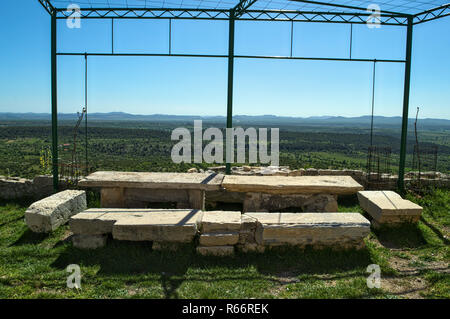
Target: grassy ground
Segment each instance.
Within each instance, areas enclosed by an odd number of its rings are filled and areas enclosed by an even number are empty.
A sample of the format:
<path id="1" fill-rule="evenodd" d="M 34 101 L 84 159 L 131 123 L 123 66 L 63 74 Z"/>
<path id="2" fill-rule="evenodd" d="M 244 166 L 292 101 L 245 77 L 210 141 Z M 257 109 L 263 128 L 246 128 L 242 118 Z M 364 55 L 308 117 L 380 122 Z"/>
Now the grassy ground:
<path id="1" fill-rule="evenodd" d="M 335 252 L 327 250 L 319 251 L 286 249 L 267 252 L 263 255 L 249 254 L 228 258 L 200 257 L 193 254 L 193 247 L 189 246 L 177 253 L 167 253 L 153 252 L 147 243 L 133 243 L 110 241 L 105 248 L 89 251 L 74 249 L 70 241 L 70 232 L 66 225 L 49 235 L 38 235 L 29 231 L 24 222 L 25 205 L 7 204 L 0 206 L 0 298 L 450 298 L 449 242 L 450 224 L 450 190 L 436 190 L 426 196 L 407 196 L 424 207 L 423 219 L 416 225 L 393 230 L 387 229 L 371 233 L 366 240 L 367 248 L 361 251 Z M 78 264 L 81 268 L 82 277 L 80 290 L 66 288 L 67 273 L 65 268 L 70 264 Z M 366 269 L 369 264 L 377 264 L 381 267 L 382 285 L 380 289 L 369 289 L 366 284 L 367 273 Z M 340 201 L 340 211 L 362 211 L 354 198 Z"/>

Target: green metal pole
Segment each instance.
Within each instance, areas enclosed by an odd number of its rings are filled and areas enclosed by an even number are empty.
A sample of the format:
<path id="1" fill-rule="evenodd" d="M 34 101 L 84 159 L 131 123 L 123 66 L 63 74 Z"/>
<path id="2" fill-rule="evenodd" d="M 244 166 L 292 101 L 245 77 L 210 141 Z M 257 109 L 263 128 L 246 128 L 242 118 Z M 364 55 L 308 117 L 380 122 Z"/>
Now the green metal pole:
<path id="1" fill-rule="evenodd" d="M 57 192 L 59 188 L 58 159 L 58 134 L 57 111 L 57 46 L 57 25 L 56 12 L 53 12 L 51 18 L 51 85 L 52 121 L 52 163 L 53 185 L 54 191 Z"/>
<path id="2" fill-rule="evenodd" d="M 407 35 L 406 44 L 406 52 L 405 73 L 404 88 L 403 105 L 402 128 L 401 136 L 400 159 L 399 166 L 398 187 L 400 192 L 404 193 L 405 191 L 404 177 L 405 171 L 406 154 L 407 142 L 408 120 L 409 114 L 409 104 L 410 88 L 411 66 L 412 47 L 413 25 L 413 17 L 408 17 Z"/>
<path id="3" fill-rule="evenodd" d="M 232 128 L 233 104 L 233 82 L 234 60 L 234 47 L 235 25 L 235 14 L 234 9 L 230 10 L 229 29 L 229 39 L 228 62 L 228 84 L 227 107 L 227 130 Z M 231 174 L 231 164 L 227 160 L 226 165 L 226 173 L 227 175 Z M 227 152 L 235 152 L 232 148 L 231 150 L 227 150 Z M 228 142 L 227 147 L 228 149 Z"/>
<path id="4" fill-rule="evenodd" d="M 89 172 L 88 167 L 88 64 L 87 53 L 85 56 L 85 167 L 85 176 L 87 176 Z"/>

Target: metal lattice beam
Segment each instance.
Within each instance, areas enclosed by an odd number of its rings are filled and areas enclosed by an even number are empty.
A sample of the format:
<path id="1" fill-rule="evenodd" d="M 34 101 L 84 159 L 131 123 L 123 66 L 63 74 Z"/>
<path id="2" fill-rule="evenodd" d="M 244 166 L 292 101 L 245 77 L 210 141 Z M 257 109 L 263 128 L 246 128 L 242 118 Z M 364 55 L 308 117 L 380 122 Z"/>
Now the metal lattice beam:
<path id="1" fill-rule="evenodd" d="M 340 4 L 327 2 L 317 1 L 297 0 L 288 0 L 291 1 L 312 4 L 329 7 L 346 9 L 362 11 L 367 11 L 367 8 L 364 8 L 355 6 Z M 392 14 L 401 15 L 405 15 L 405 14 L 397 12 L 389 11 L 384 11 L 383 9 L 383 12 Z"/>
<path id="2" fill-rule="evenodd" d="M 137 9 L 108 9 L 104 8 L 94 9 L 83 9 L 80 13 L 82 19 L 101 19 L 105 18 L 124 19 L 196 19 L 219 20 L 229 20 L 230 16 L 230 10 L 225 10 L 217 9 L 213 10 L 205 9 L 166 9 L 155 8 Z M 239 17 L 235 17 L 236 20 L 278 21 L 311 22 L 344 23 L 361 24 L 365 24 L 372 13 L 346 13 L 326 12 L 304 11 L 259 10 L 243 10 Z M 406 26 L 408 17 L 404 15 L 397 15 L 382 13 L 380 15 L 380 24 L 385 25 L 395 25 Z M 64 19 L 70 16 L 72 12 L 61 9 L 57 9 L 58 19 Z"/>
<path id="3" fill-rule="evenodd" d="M 52 15 L 54 11 L 55 13 L 55 9 L 51 3 L 47 0 L 38 0 L 48 13 L 51 15 Z"/>
<path id="4" fill-rule="evenodd" d="M 450 15 L 450 4 L 448 4 L 432 9 L 428 10 L 418 14 L 414 15 L 414 24 L 418 24 L 434 20 L 445 17 Z"/>
<path id="5" fill-rule="evenodd" d="M 248 10 L 241 15 L 238 20 L 251 20 L 274 21 L 314 22 L 341 23 L 366 24 L 369 17 L 371 17 L 372 13 L 347 13 L 304 11 L 285 11 L 263 10 Z M 408 17 L 404 15 L 397 15 L 381 13 L 379 17 L 379 21 L 381 25 L 395 25 L 406 26 L 407 24 Z"/>
<path id="6" fill-rule="evenodd" d="M 258 0 L 240 0 L 240 2 L 233 8 L 235 15 L 236 19 L 237 18 L 243 13 Z"/>
<path id="7" fill-rule="evenodd" d="M 221 20 L 228 20 L 230 16 L 230 11 L 225 9 L 201 9 L 167 8 L 163 9 L 159 8 L 137 8 L 131 9 L 109 8 L 89 8 L 80 10 L 80 18 L 85 19 L 101 19 L 105 18 L 124 19 L 198 19 Z M 73 13 L 64 9 L 57 9 L 58 19 L 64 19 L 70 16 Z"/>

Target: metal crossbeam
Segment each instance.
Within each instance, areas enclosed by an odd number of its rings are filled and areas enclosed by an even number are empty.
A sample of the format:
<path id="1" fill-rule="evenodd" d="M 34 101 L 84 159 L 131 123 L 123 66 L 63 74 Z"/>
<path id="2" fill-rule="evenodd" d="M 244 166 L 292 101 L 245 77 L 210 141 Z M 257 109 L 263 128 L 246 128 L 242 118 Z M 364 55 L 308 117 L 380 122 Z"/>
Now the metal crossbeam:
<path id="1" fill-rule="evenodd" d="M 372 13 L 347 13 L 327 12 L 305 11 L 298 11 L 252 10 L 248 10 L 241 15 L 238 20 L 249 20 L 272 21 L 283 21 L 306 22 L 316 22 L 339 23 L 366 24 L 369 17 L 371 17 Z M 406 26 L 407 24 L 408 17 L 404 15 L 397 15 L 381 13 L 379 18 L 381 25 L 395 25 Z"/>
<path id="2" fill-rule="evenodd" d="M 240 2 L 233 8 L 236 19 L 237 18 L 249 8 L 250 6 L 254 4 L 257 0 L 240 0 Z"/>
<path id="3" fill-rule="evenodd" d="M 50 15 L 55 11 L 55 9 L 51 3 L 47 0 L 38 0 L 45 9 Z"/>
<path id="4" fill-rule="evenodd" d="M 101 8 L 99 9 L 83 9 L 80 13 L 82 19 L 101 19 L 105 18 L 124 19 L 196 19 L 219 20 L 229 20 L 230 16 L 230 10 L 214 9 L 216 10 L 202 9 L 162 9 L 158 8 L 134 9 L 111 9 Z M 234 16 L 236 20 L 278 21 L 311 22 L 344 23 L 361 24 L 365 24 L 372 13 L 346 13 L 326 12 L 304 11 L 261 10 L 243 10 L 238 17 Z M 395 25 L 406 26 L 408 16 L 380 13 L 380 25 Z M 64 19 L 70 16 L 72 12 L 61 9 L 57 9 L 58 19 Z"/>
<path id="5" fill-rule="evenodd" d="M 362 11 L 367 11 L 367 8 L 358 7 L 356 6 L 346 5 L 334 3 L 318 1 L 297 0 L 288 0 L 291 1 L 312 4 L 329 7 L 335 8 L 339 8 L 355 10 Z M 383 10 L 383 12 L 392 14 L 401 15 L 405 15 L 403 14 L 398 12 L 386 11 Z"/>
<path id="6" fill-rule="evenodd" d="M 450 3 L 445 5 L 428 10 L 418 14 L 414 15 L 414 24 L 418 24 L 434 20 L 445 17 L 450 15 Z"/>
<path id="7" fill-rule="evenodd" d="M 87 8 L 80 11 L 80 18 L 85 19 L 112 19 L 110 18 L 119 19 L 198 19 L 221 20 L 228 20 L 230 15 L 230 11 L 223 9 L 200 9 L 178 8 L 135 8 L 131 9 L 109 8 Z M 58 19 L 64 19 L 71 16 L 72 12 L 65 9 L 57 9 Z"/>

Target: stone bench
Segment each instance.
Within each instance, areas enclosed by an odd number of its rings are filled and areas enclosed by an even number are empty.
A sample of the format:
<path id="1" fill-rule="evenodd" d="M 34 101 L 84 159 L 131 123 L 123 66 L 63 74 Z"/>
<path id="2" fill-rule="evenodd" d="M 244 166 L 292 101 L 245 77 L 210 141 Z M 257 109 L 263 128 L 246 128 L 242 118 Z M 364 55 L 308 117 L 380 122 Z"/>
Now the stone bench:
<path id="1" fill-rule="evenodd" d="M 98 208 L 96 209 L 89 209 L 72 217 L 69 223 L 71 231 L 74 233 L 73 242 L 76 247 L 83 248 L 97 248 L 105 245 L 107 235 L 111 234 L 114 239 L 132 241 L 148 241 L 174 243 L 190 243 L 197 234 L 198 227 L 197 223 L 202 212 L 198 210 L 174 209 L 176 210 L 156 209 L 130 209 L 108 208 Z"/>
<path id="2" fill-rule="evenodd" d="M 67 222 L 71 216 L 76 214 L 86 209 L 87 206 L 86 201 L 86 195 L 84 191 L 72 190 L 67 190 L 55 194 L 33 203 L 25 212 L 25 222 L 31 231 L 40 233 L 51 232 Z"/>
<path id="3" fill-rule="evenodd" d="M 268 247 L 289 245 L 300 247 L 312 246 L 314 248 L 322 248 L 329 247 L 339 249 L 360 248 L 364 247 L 364 238 L 370 233 L 370 222 L 359 213 L 247 213 L 243 215 L 247 218 L 249 224 L 253 218 L 256 224 L 255 244 L 249 248 L 256 248 L 260 246 Z M 247 244 L 243 243 L 244 249 Z"/>
<path id="4" fill-rule="evenodd" d="M 358 196 L 360 206 L 373 218 L 372 223 L 375 228 L 378 228 L 383 225 L 393 226 L 397 226 L 404 223 L 416 223 L 420 218 L 422 211 L 422 207 L 408 200 L 404 200 L 400 195 L 392 191 L 359 191 Z"/>
<path id="5" fill-rule="evenodd" d="M 100 188 L 101 194 L 101 206 L 105 208 L 138 208 L 147 207 L 148 203 L 175 202 L 177 208 L 204 209 L 205 201 L 205 191 L 220 190 L 223 175 L 218 174 L 200 173 L 169 173 L 147 172 L 124 172 L 98 171 L 81 180 L 78 184 L 80 187 L 91 188 Z"/>
<path id="6" fill-rule="evenodd" d="M 361 215 L 357 213 L 244 213 L 229 211 L 170 210 L 146 209 L 120 209 L 102 208 L 100 209 L 90 209 L 71 217 L 70 222 L 70 227 L 73 234 L 73 245 L 79 248 L 97 248 L 105 245 L 108 233 L 114 239 L 132 241 L 146 241 L 153 242 L 153 249 L 159 250 L 166 249 L 185 243 L 192 243 L 197 236 L 199 237 L 197 251 L 200 255 L 215 255 L 219 256 L 232 255 L 236 248 L 243 252 L 263 252 L 266 247 L 289 245 L 303 247 L 310 245 L 316 248 L 330 247 L 346 249 L 351 248 L 360 248 L 364 246 L 364 239 L 370 231 L 370 223 Z"/>
<path id="7" fill-rule="evenodd" d="M 243 199 L 243 212 L 260 212 L 275 211 L 290 208 L 300 208 L 304 211 L 313 212 L 334 212 L 338 210 L 337 199 L 337 195 L 348 195 L 355 194 L 364 188 L 350 176 L 233 176 L 225 176 L 222 183 L 222 187 L 230 194 L 236 193 L 240 194 Z"/>

